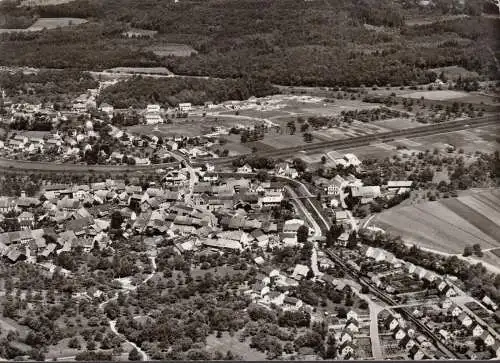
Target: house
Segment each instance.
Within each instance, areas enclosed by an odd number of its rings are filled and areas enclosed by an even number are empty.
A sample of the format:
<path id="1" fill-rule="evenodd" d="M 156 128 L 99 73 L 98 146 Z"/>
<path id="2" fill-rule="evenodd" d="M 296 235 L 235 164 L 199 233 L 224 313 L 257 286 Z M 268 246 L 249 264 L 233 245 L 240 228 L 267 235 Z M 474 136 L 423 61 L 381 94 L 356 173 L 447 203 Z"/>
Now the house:
<path id="1" fill-rule="evenodd" d="M 310 270 L 308 266 L 299 264 L 297 264 L 294 269 L 293 273 L 292 274 L 292 278 L 297 279 L 301 279 L 306 277 L 309 271 Z"/>
<path id="2" fill-rule="evenodd" d="M 345 329 L 353 333 L 358 333 L 359 331 L 359 323 L 355 320 L 348 321 L 350 320 L 348 320 L 346 324 Z"/>
<path id="3" fill-rule="evenodd" d="M 298 177 L 298 173 L 296 169 L 292 167 L 287 163 L 286 162 L 282 162 L 277 164 L 274 171 L 277 176 L 286 177 L 294 179 Z"/>
<path id="4" fill-rule="evenodd" d="M 154 104 L 148 104 L 146 108 L 146 112 L 149 113 L 160 113 L 160 109 L 161 111 L 160 105 Z"/>
<path id="5" fill-rule="evenodd" d="M 236 171 L 237 173 L 248 174 L 253 172 L 253 168 L 248 164 L 246 164 L 236 169 Z"/>
<path id="6" fill-rule="evenodd" d="M 343 211 L 335 211 L 335 219 L 337 223 L 341 223 L 348 220 L 349 219 L 349 215 L 347 211 L 341 210 Z"/>
<path id="7" fill-rule="evenodd" d="M 336 196 L 340 194 L 341 191 L 344 187 L 346 183 L 345 179 L 340 176 L 341 175 L 336 175 L 331 181 L 329 185 L 327 187 L 327 194 Z"/>
<path id="8" fill-rule="evenodd" d="M 494 357 L 499 358 L 500 358 L 500 342 L 496 341 L 495 342 L 490 348 L 492 350 Z"/>
<path id="9" fill-rule="evenodd" d="M 346 153 L 343 158 L 346 162 L 348 166 L 352 166 L 357 167 L 360 165 L 361 165 L 361 161 L 355 155 L 351 153 Z"/>
<path id="10" fill-rule="evenodd" d="M 104 112 L 105 113 L 109 116 L 111 117 L 113 116 L 114 108 L 113 106 L 107 103 L 102 103 L 100 106 L 100 111 Z"/>
<path id="11" fill-rule="evenodd" d="M 166 146 L 169 150 L 173 151 L 178 150 L 178 143 L 173 140 L 170 140 L 166 142 Z"/>
<path id="12" fill-rule="evenodd" d="M 453 304 L 449 307 L 448 312 L 454 317 L 458 317 L 462 312 L 461 308 L 458 306 L 454 304 Z"/>
<path id="13" fill-rule="evenodd" d="M 192 110 L 192 104 L 190 103 L 179 103 L 178 106 L 178 110 L 181 112 L 187 112 Z"/>
<path id="14" fill-rule="evenodd" d="M 353 338 L 352 334 L 351 333 L 347 331 L 343 331 L 340 335 L 339 338 L 339 342 L 341 345 L 347 342 L 352 342 Z"/>
<path id="15" fill-rule="evenodd" d="M 358 318 L 358 314 L 353 310 L 350 310 L 347 314 L 346 317 L 347 321 L 352 320 L 356 320 L 357 322 Z"/>
<path id="16" fill-rule="evenodd" d="M 493 346 L 495 344 L 495 340 L 493 336 L 486 331 L 484 331 L 480 336 L 479 338 L 483 341 L 486 346 L 489 347 Z"/>
<path id="17" fill-rule="evenodd" d="M 463 326 L 467 328 L 471 326 L 473 322 L 469 315 L 465 314 L 467 313 L 461 312 L 463 313 L 459 314 L 457 318 Z"/>
<path id="18" fill-rule="evenodd" d="M 416 342 L 407 334 L 400 340 L 399 344 L 403 349 L 407 350 L 411 350 L 416 344 Z"/>
<path id="19" fill-rule="evenodd" d="M 394 316 L 390 315 L 385 319 L 384 325 L 388 330 L 393 331 L 399 326 L 399 322 L 398 321 Z"/>
<path id="20" fill-rule="evenodd" d="M 482 335 L 484 331 L 484 329 L 477 323 L 475 323 L 472 328 L 472 336 L 474 337 L 478 337 Z"/>
<path id="21" fill-rule="evenodd" d="M 387 189 L 392 190 L 390 189 L 395 189 L 397 190 L 402 188 L 407 189 L 412 188 L 413 184 L 413 181 L 388 181 L 387 185 Z"/>
<path id="22" fill-rule="evenodd" d="M 345 359 L 352 356 L 354 352 L 354 349 L 350 342 L 347 342 L 340 346 L 339 351 L 342 357 Z"/>
<path id="23" fill-rule="evenodd" d="M 486 295 L 482 298 L 482 300 L 483 304 L 487 306 L 489 308 L 494 311 L 498 310 L 498 308 L 497 304 L 492 301 L 491 298 Z"/>
<path id="24" fill-rule="evenodd" d="M 400 328 L 400 329 L 395 330 L 394 338 L 399 341 L 400 340 L 404 338 L 407 334 L 405 330 Z"/>
<path id="25" fill-rule="evenodd" d="M 163 119 L 161 115 L 158 113 L 154 113 L 148 112 L 144 115 L 145 123 L 148 125 L 153 125 L 161 123 L 163 123 Z"/>
<path id="26" fill-rule="evenodd" d="M 449 309 L 453 304 L 451 300 L 449 299 L 446 299 L 442 300 L 440 305 L 442 309 Z"/>
<path id="27" fill-rule="evenodd" d="M 18 217 L 18 221 L 20 225 L 22 230 L 28 229 L 32 229 L 34 226 L 35 221 L 34 214 L 26 211 L 21 213 Z"/>
<path id="28" fill-rule="evenodd" d="M 288 310 L 296 310 L 300 309 L 303 305 L 303 304 L 302 300 L 292 297 L 287 296 L 284 298 L 283 305 L 283 309 Z"/>
<path id="29" fill-rule="evenodd" d="M 374 199 L 380 197 L 381 193 L 380 186 L 354 186 L 352 187 L 351 188 L 351 194 L 353 197 L 357 197 L 361 198 L 361 203 L 364 204 L 371 202 Z"/>
<path id="30" fill-rule="evenodd" d="M 337 239 L 338 245 L 344 247 L 346 247 L 348 243 L 350 235 L 349 232 L 344 232 L 340 234 L 340 235 Z"/>
<path id="31" fill-rule="evenodd" d="M 438 332 L 440 336 L 445 340 L 443 341 L 448 341 L 450 338 L 450 333 L 447 331 L 443 329 L 440 329 Z"/>
<path id="32" fill-rule="evenodd" d="M 409 352 L 409 356 L 414 360 L 421 360 L 427 357 L 423 350 L 420 349 L 418 345 L 413 345 Z"/>
<path id="33" fill-rule="evenodd" d="M 203 244 L 209 247 L 220 249 L 235 250 L 239 251 L 243 250 L 243 248 L 240 242 L 234 240 L 222 239 L 207 239 L 203 241 Z"/>
<path id="34" fill-rule="evenodd" d="M 48 184 L 50 185 L 46 185 L 43 189 L 44 190 L 43 195 L 48 199 L 53 199 L 58 198 L 61 192 L 68 189 L 70 185 L 62 184 Z"/>

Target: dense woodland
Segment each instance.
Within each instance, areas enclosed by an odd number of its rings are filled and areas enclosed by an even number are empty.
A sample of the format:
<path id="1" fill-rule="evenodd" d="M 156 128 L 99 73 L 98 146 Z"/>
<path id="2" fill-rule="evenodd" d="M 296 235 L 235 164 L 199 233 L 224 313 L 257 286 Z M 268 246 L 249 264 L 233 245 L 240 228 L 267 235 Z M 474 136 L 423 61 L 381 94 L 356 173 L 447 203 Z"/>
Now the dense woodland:
<path id="1" fill-rule="evenodd" d="M 126 108 L 130 107 L 139 108 L 144 108 L 149 103 L 157 103 L 167 106 L 176 106 L 180 103 L 185 102 L 190 102 L 196 105 L 201 105 L 208 100 L 217 103 L 228 100 L 242 100 L 247 99 L 252 96 L 263 97 L 272 94 L 277 93 L 277 89 L 272 86 L 269 82 L 264 82 L 251 79 L 230 79 L 224 80 L 193 78 L 179 78 L 147 79 L 139 77 L 122 82 L 116 84 L 105 89 L 100 96 L 100 102 L 107 102 L 118 108 Z"/>
<path id="2" fill-rule="evenodd" d="M 412 1 L 297 1 L 231 0 L 200 2 L 168 2 L 127 0 L 102 2 L 95 0 L 87 0 L 63 5 L 21 10 L 2 5 L 4 12 L 22 17 L 82 17 L 91 19 L 91 23 L 76 27 L 36 33 L 3 34 L 0 38 L 0 64 L 30 65 L 63 68 L 100 69 L 116 66 L 168 66 L 174 73 L 238 78 L 248 76 L 278 84 L 297 85 L 372 85 L 425 83 L 434 80 L 436 76 L 429 68 L 453 65 L 459 65 L 485 76 L 494 77 L 498 75 L 494 59 L 500 49 L 497 35 L 500 31 L 500 20 L 476 16 L 483 11 L 492 11 L 485 0 L 466 1 L 465 6 L 450 0 L 434 1 L 435 7 L 420 8 Z M 193 46 L 199 53 L 188 57 L 159 57 L 145 49 L 155 43 L 159 45 L 168 42 L 183 43 Z M 127 22 L 135 27 L 160 31 L 157 40 L 125 40 L 121 35 Z M 410 18 L 468 13 L 469 18 L 453 18 L 433 24 L 407 25 L 406 21 Z"/>
<path id="3" fill-rule="evenodd" d="M 69 69 L 67 70 L 42 70 L 38 73 L 26 74 L 22 72 L 0 72 L 0 86 L 6 93 L 10 97 L 18 97 L 28 101 L 33 101 L 34 103 L 45 102 L 56 102 L 71 99 L 87 91 L 87 89 L 98 87 L 98 82 L 92 78 L 89 73 Z"/>

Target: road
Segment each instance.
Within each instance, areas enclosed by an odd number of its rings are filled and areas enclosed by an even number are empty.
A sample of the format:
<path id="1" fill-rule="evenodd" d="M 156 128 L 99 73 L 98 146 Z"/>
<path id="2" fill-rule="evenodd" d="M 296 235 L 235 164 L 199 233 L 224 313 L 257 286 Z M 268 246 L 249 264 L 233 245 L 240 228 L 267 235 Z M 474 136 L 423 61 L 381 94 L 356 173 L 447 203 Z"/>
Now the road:
<path id="1" fill-rule="evenodd" d="M 374 134 L 346 139 L 321 142 L 310 144 L 261 152 L 254 153 L 253 156 L 262 157 L 282 157 L 294 155 L 301 151 L 305 151 L 327 149 L 331 149 L 339 150 L 368 145 L 374 142 L 385 142 L 400 138 L 412 138 L 430 135 L 442 134 L 465 129 L 498 123 L 498 115 L 493 115 L 472 119 L 458 120 L 423 126 L 402 130 Z M 161 168 L 175 167 L 176 163 L 163 163 L 152 165 L 95 165 L 61 164 L 46 162 L 36 162 L 20 160 L 12 160 L 4 158 L 0 158 L 0 170 L 11 172 L 31 172 L 35 171 L 49 173 L 81 174 L 96 173 L 131 173 L 135 172 L 150 173 L 154 173 L 156 169 Z M 218 165 L 231 165 L 234 160 L 240 158 L 241 156 L 236 157 L 201 159 L 192 164 L 200 165 L 207 162 Z"/>
<path id="2" fill-rule="evenodd" d="M 190 175 L 189 182 L 189 188 L 188 193 L 184 195 L 184 199 L 185 203 L 192 206 L 193 205 L 192 201 L 192 197 L 194 192 L 194 187 L 195 185 L 199 180 L 198 176 L 195 170 L 192 166 L 189 159 L 178 153 L 173 152 L 169 152 L 170 155 L 175 158 L 180 162 L 184 162 L 185 166 L 188 171 Z"/>
<path id="3" fill-rule="evenodd" d="M 133 342 L 129 340 L 116 329 L 116 320 L 109 320 L 109 326 L 112 332 L 134 348 L 136 349 L 141 357 L 141 360 L 145 361 L 150 360 L 146 352 L 145 352 Z M 148 282 L 155 274 L 157 269 L 156 258 L 155 256 L 150 256 L 149 259 L 152 267 L 152 271 L 140 284 L 133 286 L 122 286 L 121 292 L 127 294 L 135 290 L 140 286 Z M 105 305 L 114 300 L 118 299 L 118 291 L 113 296 L 99 304 L 99 309 L 104 309 Z"/>
<path id="4" fill-rule="evenodd" d="M 302 202 L 297 196 L 295 192 L 290 186 L 286 185 L 285 187 L 288 194 L 293 198 L 294 198 L 293 202 L 297 207 L 300 211 L 302 215 L 304 215 L 307 220 L 309 225 L 314 229 L 314 235 L 315 239 L 323 234 L 322 233 L 321 228 L 311 214 L 305 207 Z M 317 241 L 313 241 L 313 248 L 311 256 L 311 269 L 313 272 L 315 277 L 320 277 L 324 274 L 319 271 L 318 265 L 317 254 L 318 244 L 317 246 Z"/>
<path id="5" fill-rule="evenodd" d="M 336 263 L 336 265 L 343 269 L 346 274 L 358 280 L 369 288 L 370 292 L 388 305 L 388 308 L 396 310 L 406 319 L 410 321 L 434 343 L 439 350 L 446 354 L 449 358 L 454 359 L 458 358 L 457 354 L 449 349 L 434 332 L 421 321 L 413 316 L 411 312 L 406 308 L 402 308 L 398 307 L 398 303 L 391 298 L 386 292 L 376 287 L 370 280 L 363 277 L 356 271 L 347 265 L 345 263 L 333 250 L 328 249 L 324 252 Z"/>
<path id="6" fill-rule="evenodd" d="M 354 280 L 368 287 L 371 294 L 377 296 L 380 300 L 388 305 L 387 307 L 399 311 L 406 319 L 410 321 L 421 331 L 430 338 L 437 348 L 447 355 L 450 358 L 454 359 L 458 358 L 457 354 L 449 349 L 446 345 L 442 343 L 439 337 L 428 327 L 418 319 L 413 316 L 407 308 L 399 307 L 397 302 L 395 301 L 384 291 L 375 286 L 370 280 L 365 278 L 346 264 L 344 260 L 340 257 L 331 249 L 323 250 L 337 266 L 337 267 L 342 269 L 349 276 Z M 324 223 L 328 229 L 330 225 L 324 217 L 322 212 L 315 208 L 314 204 L 309 199 L 305 199 L 313 206 L 318 219 L 314 224 L 319 226 L 319 223 Z M 370 330 L 374 335 L 372 339 L 375 339 L 375 333 L 377 330 L 377 338 L 378 336 L 378 327 L 372 326 L 371 325 Z M 374 305 L 373 310 L 375 311 L 369 310 L 373 316 L 378 315 L 377 309 Z M 374 347 L 375 351 L 374 354 L 380 355 L 383 353 L 376 347 Z M 313 218 L 312 214 L 308 213 L 303 213 L 309 218 Z M 296 201 L 301 203 L 301 199 L 297 199 Z"/>
<path id="7" fill-rule="evenodd" d="M 416 127 L 408 129 L 385 132 L 344 139 L 320 142 L 297 146 L 258 152 L 252 155 L 256 157 L 285 157 L 295 155 L 299 152 L 303 151 L 322 150 L 326 149 L 333 150 L 339 150 L 352 148 L 356 147 L 367 146 L 373 143 L 378 143 L 387 142 L 403 138 L 413 138 L 425 136 L 441 134 L 488 125 L 497 124 L 498 120 L 498 115 L 493 115 L 470 119 L 463 119 Z M 226 165 L 231 164 L 234 159 L 242 156 L 234 157 L 200 160 L 204 162 L 209 161 L 218 165 Z"/>

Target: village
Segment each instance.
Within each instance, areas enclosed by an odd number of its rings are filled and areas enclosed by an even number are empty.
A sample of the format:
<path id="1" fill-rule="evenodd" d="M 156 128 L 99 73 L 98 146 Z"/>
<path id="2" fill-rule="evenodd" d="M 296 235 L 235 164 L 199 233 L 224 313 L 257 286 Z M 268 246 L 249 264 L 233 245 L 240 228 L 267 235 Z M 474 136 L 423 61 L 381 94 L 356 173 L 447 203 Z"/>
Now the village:
<path id="1" fill-rule="evenodd" d="M 143 245 L 142 274 L 150 272 L 144 280 L 134 276 L 138 271 L 121 272 L 114 285 L 89 293 L 88 289 L 73 292 L 73 299 L 88 299 L 106 310 L 116 292 L 131 294 L 154 276 L 159 257 L 166 251 L 174 258 L 197 259 L 181 269 L 211 271 L 218 256 L 226 256 L 226 270 L 251 269 L 256 271 L 255 283 L 244 282 L 238 288 L 251 308 L 280 313 L 307 314 L 311 326 L 323 325 L 319 335 L 330 347 L 329 358 L 395 358 L 400 359 L 449 358 L 490 359 L 500 355 L 500 315 L 497 305 L 486 295 L 476 298 L 465 292 L 463 283 L 455 277 L 434 272 L 402 259 L 383 249 L 365 245 L 363 236 L 384 233 L 379 227 L 364 227 L 368 219 L 353 215 L 352 200 L 363 206 L 376 200 L 403 200 L 417 185 L 412 180 L 392 180 L 382 185 L 365 185 L 358 176 L 364 167 L 356 155 L 348 153 L 336 159 L 343 171 L 327 182 L 304 183 L 298 176 L 303 173 L 301 162 L 280 162 L 271 170 L 261 173 L 247 163 L 232 169 L 219 170 L 209 163 L 197 168 L 178 150 L 172 149 L 169 155 L 174 164 L 141 184 L 133 177 L 122 179 L 107 178 L 97 182 L 62 184 L 44 182 L 39 191 L 28 197 L 24 191 L 17 197 L 2 197 L 0 201 L 1 225 L 4 230 L 0 235 L 0 251 L 6 264 L 30 264 L 50 274 L 62 274 L 69 277 L 84 270 L 67 261 L 70 257 L 107 253 L 113 255 L 130 243 Z M 287 348 L 284 356 L 316 357 L 323 354 L 315 342 L 304 342 L 298 337 L 293 348 Z M 124 344 L 136 344 L 124 331 L 116 330 L 116 317 L 109 322 Z M 279 341 L 271 348 L 265 344 L 256 348 L 274 357 Z M 149 358 L 148 345 L 135 350 Z M 307 285 L 311 293 L 304 293 Z"/>

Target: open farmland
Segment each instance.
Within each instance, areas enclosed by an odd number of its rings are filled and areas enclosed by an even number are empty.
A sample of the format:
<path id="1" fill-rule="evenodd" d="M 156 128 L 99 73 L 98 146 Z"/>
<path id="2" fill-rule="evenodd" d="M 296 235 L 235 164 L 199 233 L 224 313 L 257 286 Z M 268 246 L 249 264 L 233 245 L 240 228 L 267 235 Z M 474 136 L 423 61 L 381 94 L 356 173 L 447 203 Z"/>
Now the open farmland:
<path id="1" fill-rule="evenodd" d="M 405 241 L 424 247 L 450 253 L 461 253 L 466 246 L 478 243 L 484 249 L 500 247 L 500 189 L 477 192 L 462 197 L 407 206 L 393 209 L 380 214 L 374 218 L 373 223 L 393 233 L 401 235 Z"/>
<path id="2" fill-rule="evenodd" d="M 169 44 L 153 46 L 147 49 L 161 57 L 173 56 L 180 57 L 187 57 L 192 54 L 196 54 L 197 52 L 195 49 L 188 45 L 184 44 L 179 44 L 169 43 Z"/>

